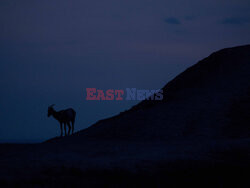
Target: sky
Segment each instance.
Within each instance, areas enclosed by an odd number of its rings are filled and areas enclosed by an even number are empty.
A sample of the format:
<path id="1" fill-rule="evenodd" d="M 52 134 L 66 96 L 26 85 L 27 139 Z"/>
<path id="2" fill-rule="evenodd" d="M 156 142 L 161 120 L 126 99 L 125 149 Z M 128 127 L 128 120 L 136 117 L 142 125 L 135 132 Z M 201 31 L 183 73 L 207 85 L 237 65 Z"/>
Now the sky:
<path id="1" fill-rule="evenodd" d="M 188 1 L 148 0 L 28 0 L 0 0 L 0 7 L 0 142 L 39 142 L 60 135 L 59 123 L 52 118 L 47 118 L 47 110 L 49 105 L 56 104 L 54 109 L 59 110 L 71 107 L 75 109 L 77 113 L 75 128 L 77 131 L 86 128 L 101 119 L 109 117 L 128 109 L 140 101 L 86 101 L 86 88 L 113 89 L 135 88 L 140 89 L 160 89 L 169 81 L 190 66 L 217 50 L 250 43 L 250 0 L 212 0 L 208 1 L 192 0 Z"/>

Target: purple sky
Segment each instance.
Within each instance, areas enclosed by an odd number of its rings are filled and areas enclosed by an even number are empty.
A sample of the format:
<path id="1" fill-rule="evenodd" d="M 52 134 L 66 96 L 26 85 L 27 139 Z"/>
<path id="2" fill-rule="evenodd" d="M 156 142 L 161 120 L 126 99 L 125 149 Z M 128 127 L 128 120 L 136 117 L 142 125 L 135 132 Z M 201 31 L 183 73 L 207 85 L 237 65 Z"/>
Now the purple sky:
<path id="1" fill-rule="evenodd" d="M 0 141 L 42 140 L 59 135 L 59 125 L 55 120 L 47 118 L 47 106 L 55 102 L 57 110 L 73 106 L 77 112 L 76 129 L 80 130 L 89 126 L 100 119 L 116 114 L 129 108 L 137 102 L 122 101 L 118 102 L 97 102 L 85 100 L 86 87 L 94 87 L 102 89 L 122 89 L 135 87 L 139 89 L 158 89 L 163 87 L 168 81 L 191 65 L 213 52 L 222 48 L 246 44 L 250 44 L 250 0 L 240 0 L 181 1 L 151 0 L 70 0 L 40 0 L 0 0 L 0 7 L 0 100 Z"/>

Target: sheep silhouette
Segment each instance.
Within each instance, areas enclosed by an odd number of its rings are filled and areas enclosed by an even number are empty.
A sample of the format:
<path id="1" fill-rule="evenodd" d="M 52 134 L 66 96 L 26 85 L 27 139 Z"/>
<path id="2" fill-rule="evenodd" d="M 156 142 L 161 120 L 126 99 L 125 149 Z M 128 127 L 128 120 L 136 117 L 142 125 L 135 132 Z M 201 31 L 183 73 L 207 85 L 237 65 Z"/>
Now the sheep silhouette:
<path id="1" fill-rule="evenodd" d="M 64 125 L 65 136 L 70 135 L 70 130 L 72 130 L 72 135 L 74 131 L 74 127 L 76 112 L 71 108 L 70 108 L 63 110 L 57 111 L 52 107 L 56 104 L 54 104 L 48 107 L 48 117 L 50 117 L 52 115 L 55 119 L 59 121 L 60 125 L 61 133 L 61 138 L 63 135 L 63 128 L 62 126 Z M 67 135 L 66 128 L 66 124 L 68 127 L 68 133 Z"/>

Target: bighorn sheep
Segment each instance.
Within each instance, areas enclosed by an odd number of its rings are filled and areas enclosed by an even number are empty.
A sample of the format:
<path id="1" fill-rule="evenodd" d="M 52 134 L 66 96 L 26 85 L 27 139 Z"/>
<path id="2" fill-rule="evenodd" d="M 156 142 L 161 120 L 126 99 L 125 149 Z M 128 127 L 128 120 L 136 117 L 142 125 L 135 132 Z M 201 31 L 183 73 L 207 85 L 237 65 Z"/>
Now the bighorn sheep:
<path id="1" fill-rule="evenodd" d="M 74 131 L 74 125 L 76 113 L 72 108 L 67 109 L 59 111 L 55 111 L 53 107 L 54 105 L 54 104 L 48 107 L 48 117 L 50 117 L 52 115 L 55 119 L 59 121 L 60 125 L 61 133 L 61 137 L 63 136 L 63 132 L 62 125 L 64 124 L 65 137 L 67 135 L 66 130 L 66 123 L 68 127 L 68 135 L 70 135 L 70 132 L 71 128 L 70 121 L 72 124 L 72 135 Z"/>

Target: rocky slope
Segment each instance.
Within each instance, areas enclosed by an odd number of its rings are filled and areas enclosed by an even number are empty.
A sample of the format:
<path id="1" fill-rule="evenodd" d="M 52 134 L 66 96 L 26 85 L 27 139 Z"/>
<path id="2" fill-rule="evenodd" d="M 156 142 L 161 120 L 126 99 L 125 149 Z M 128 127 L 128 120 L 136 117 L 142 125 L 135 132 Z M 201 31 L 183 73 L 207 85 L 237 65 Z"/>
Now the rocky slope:
<path id="1" fill-rule="evenodd" d="M 250 45 L 237 47 L 224 49 L 212 54 L 186 70 L 163 87 L 164 95 L 164 100 L 160 101 L 145 100 L 127 111 L 123 112 L 116 116 L 100 121 L 88 128 L 77 133 L 73 136 L 64 140 L 75 142 L 87 138 L 98 139 L 107 139 L 112 140 L 116 139 L 133 140 L 161 140 L 193 138 L 227 138 L 250 137 L 249 119 L 250 114 L 249 110 L 250 102 Z"/>

